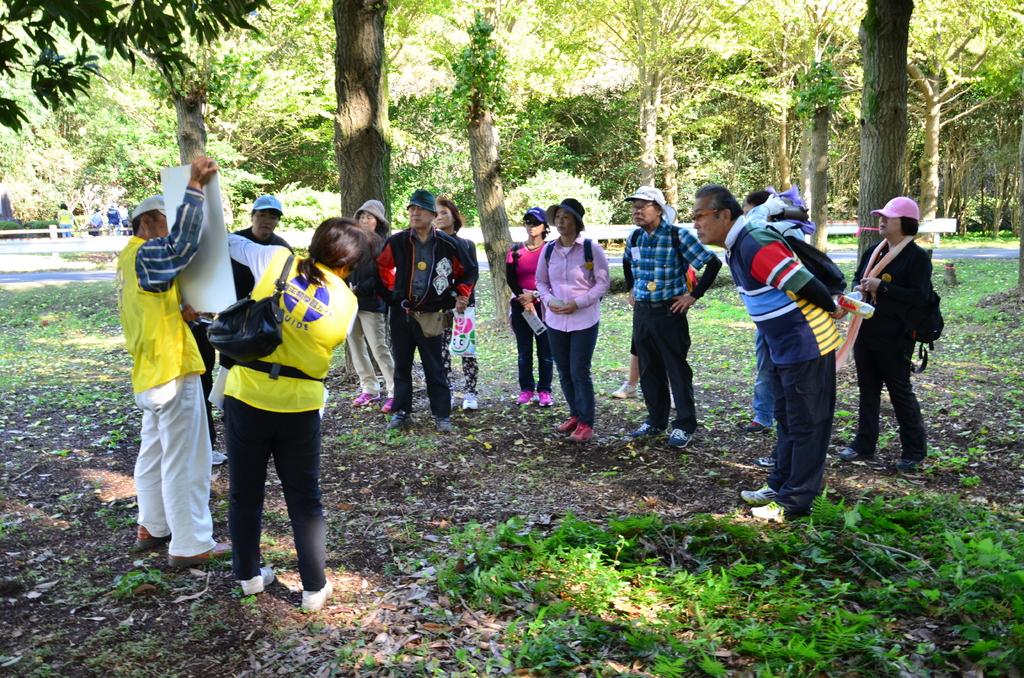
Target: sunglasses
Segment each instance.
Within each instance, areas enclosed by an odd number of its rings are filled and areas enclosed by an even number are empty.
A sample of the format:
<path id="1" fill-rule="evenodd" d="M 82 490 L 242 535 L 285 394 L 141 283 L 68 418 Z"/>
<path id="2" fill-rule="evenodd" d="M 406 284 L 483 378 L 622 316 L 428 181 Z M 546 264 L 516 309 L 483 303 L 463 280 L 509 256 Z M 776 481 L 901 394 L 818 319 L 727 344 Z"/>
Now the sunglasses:
<path id="1" fill-rule="evenodd" d="M 531 228 L 537 226 L 541 225 L 543 223 L 533 218 L 528 218 L 523 220 L 524 225 Z"/>

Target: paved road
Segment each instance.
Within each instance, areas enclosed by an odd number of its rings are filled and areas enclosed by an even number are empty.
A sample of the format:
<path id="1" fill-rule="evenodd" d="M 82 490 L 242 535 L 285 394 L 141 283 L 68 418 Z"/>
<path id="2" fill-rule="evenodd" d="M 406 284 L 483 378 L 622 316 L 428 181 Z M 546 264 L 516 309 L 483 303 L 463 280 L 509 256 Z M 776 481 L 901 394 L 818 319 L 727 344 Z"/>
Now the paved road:
<path id="1" fill-rule="evenodd" d="M 48 272 L 0 273 L 0 285 L 45 284 L 76 282 L 89 282 L 114 279 L 113 271 L 54 271 Z M 933 259 L 1016 259 L 1019 254 L 1018 250 L 1006 248 L 942 248 L 934 250 Z M 855 260 L 855 251 L 846 251 L 832 252 L 831 257 L 838 262 L 847 262 Z M 614 256 L 609 258 L 611 266 L 621 266 L 621 256 Z M 488 264 L 481 253 L 480 269 L 485 271 L 489 270 Z"/>

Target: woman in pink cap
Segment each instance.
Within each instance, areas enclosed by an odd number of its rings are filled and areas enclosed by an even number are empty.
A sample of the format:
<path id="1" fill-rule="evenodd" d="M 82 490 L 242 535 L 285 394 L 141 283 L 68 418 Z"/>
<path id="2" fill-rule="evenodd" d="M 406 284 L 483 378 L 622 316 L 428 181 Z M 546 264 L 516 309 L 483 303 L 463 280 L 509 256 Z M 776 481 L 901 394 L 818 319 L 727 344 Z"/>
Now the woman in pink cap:
<path id="1" fill-rule="evenodd" d="M 902 455 L 896 466 L 898 471 L 911 472 L 917 469 L 926 455 L 926 438 L 920 407 L 910 382 L 913 341 L 910 334 L 914 322 L 926 308 L 931 289 L 932 266 L 928 254 L 913 241 L 918 231 L 920 214 L 917 204 L 908 197 L 896 197 L 871 214 L 879 216 L 879 230 L 882 240 L 876 247 L 864 253 L 854 277 L 856 287 L 876 309 L 871 319 L 855 317 L 837 359 L 838 367 L 845 363 L 851 348 L 856 365 L 859 394 L 859 417 L 855 440 L 838 454 L 843 461 L 873 458 L 878 441 L 881 392 L 883 385 L 887 388 L 899 427 Z"/>

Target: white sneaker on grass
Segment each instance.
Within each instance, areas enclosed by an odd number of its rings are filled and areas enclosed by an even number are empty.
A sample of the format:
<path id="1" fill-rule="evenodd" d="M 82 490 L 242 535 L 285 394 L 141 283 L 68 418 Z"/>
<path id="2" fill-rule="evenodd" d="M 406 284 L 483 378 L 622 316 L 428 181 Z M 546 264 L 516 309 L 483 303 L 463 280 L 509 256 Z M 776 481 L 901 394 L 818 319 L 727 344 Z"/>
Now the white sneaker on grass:
<path id="1" fill-rule="evenodd" d="M 227 455 L 221 452 L 214 450 L 211 456 L 211 465 L 215 466 L 223 464 L 227 459 Z"/>
<path id="2" fill-rule="evenodd" d="M 627 381 L 622 384 L 618 389 L 611 394 L 611 397 L 622 399 L 628 398 L 636 394 L 638 386 Z"/>
<path id="3" fill-rule="evenodd" d="M 260 574 L 248 580 L 238 580 L 244 594 L 246 596 L 258 594 L 263 592 L 266 586 L 269 586 L 275 579 L 275 575 L 273 570 L 270 566 L 260 567 Z"/>
<path id="4" fill-rule="evenodd" d="M 301 609 L 305 612 L 316 612 L 323 608 L 326 601 L 333 593 L 333 586 L 328 578 L 323 589 L 316 591 L 303 591 Z"/>
<path id="5" fill-rule="evenodd" d="M 783 523 L 786 519 L 784 508 L 776 502 L 772 502 L 768 504 L 751 509 L 752 516 L 760 520 Z"/>
<path id="6" fill-rule="evenodd" d="M 767 485 L 763 485 L 759 490 L 745 490 L 740 493 L 743 501 L 752 506 L 764 506 L 774 502 L 778 493 Z"/>
<path id="7" fill-rule="evenodd" d="M 461 407 L 463 411 L 470 410 L 478 410 L 478 405 L 477 398 L 476 394 L 470 394 L 468 393 L 464 395 Z"/>

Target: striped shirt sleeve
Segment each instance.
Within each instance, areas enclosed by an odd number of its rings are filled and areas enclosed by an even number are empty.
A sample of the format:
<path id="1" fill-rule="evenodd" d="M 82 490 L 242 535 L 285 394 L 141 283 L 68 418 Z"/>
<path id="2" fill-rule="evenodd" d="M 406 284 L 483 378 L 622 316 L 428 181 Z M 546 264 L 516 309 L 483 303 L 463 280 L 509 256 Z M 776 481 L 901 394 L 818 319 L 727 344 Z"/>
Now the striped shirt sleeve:
<path id="1" fill-rule="evenodd" d="M 190 262 L 197 252 L 198 244 L 203 218 L 203 193 L 199 190 L 188 188 L 178 209 L 173 226 L 167 236 L 148 240 L 139 248 L 135 261 L 136 271 L 140 286 L 143 290 L 151 292 L 163 292 L 168 290 L 177 276 Z"/>
<path id="2" fill-rule="evenodd" d="M 753 278 L 759 282 L 783 291 L 795 294 L 813 278 L 786 244 L 784 240 L 769 229 L 755 229 L 749 233 L 761 246 L 752 259 L 750 272 Z"/>

